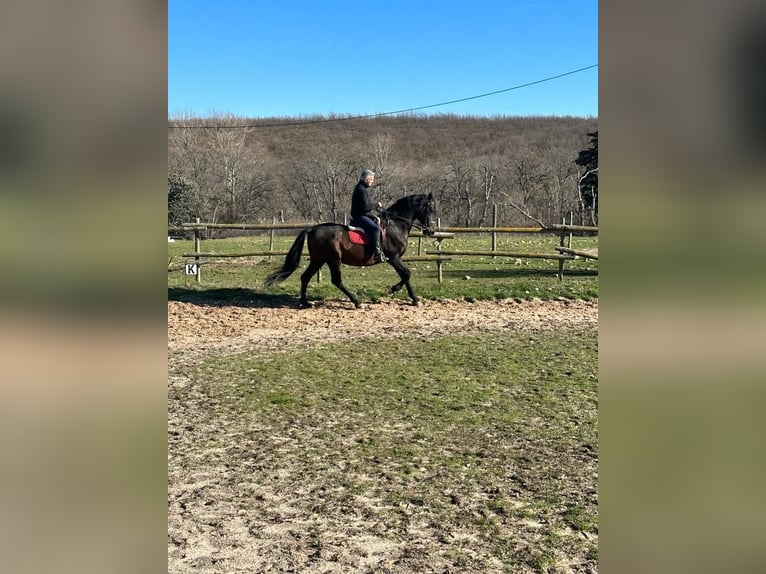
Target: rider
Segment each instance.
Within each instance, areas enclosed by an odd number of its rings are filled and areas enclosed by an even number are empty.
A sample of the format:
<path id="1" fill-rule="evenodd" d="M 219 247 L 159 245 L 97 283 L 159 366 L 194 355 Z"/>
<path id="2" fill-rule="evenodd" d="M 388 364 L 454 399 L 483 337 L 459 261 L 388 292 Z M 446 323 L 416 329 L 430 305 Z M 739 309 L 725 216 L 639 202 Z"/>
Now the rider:
<path id="1" fill-rule="evenodd" d="M 374 263 L 386 262 L 386 258 L 381 249 L 381 237 L 380 230 L 376 221 L 372 219 L 371 213 L 373 209 L 382 208 L 382 203 L 374 203 L 370 197 L 369 190 L 374 183 L 375 173 L 370 170 L 364 170 L 361 174 L 360 179 L 352 192 L 350 220 L 351 225 L 359 227 L 363 229 L 371 240 L 374 248 Z"/>

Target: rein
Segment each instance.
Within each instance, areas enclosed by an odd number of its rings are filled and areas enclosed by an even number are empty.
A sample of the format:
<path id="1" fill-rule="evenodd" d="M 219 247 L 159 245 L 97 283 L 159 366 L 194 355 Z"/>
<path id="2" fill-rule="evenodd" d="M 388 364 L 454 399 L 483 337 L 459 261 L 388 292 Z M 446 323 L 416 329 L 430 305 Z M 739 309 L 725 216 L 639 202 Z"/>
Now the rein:
<path id="1" fill-rule="evenodd" d="M 408 223 L 412 226 L 422 230 L 427 227 L 415 221 L 415 217 L 411 220 L 405 218 L 401 216 L 395 214 L 387 210 L 384 210 L 379 213 L 391 219 L 395 219 L 403 221 Z"/>
<path id="2" fill-rule="evenodd" d="M 380 211 L 381 215 L 383 215 L 391 219 L 395 219 L 409 223 L 409 225 L 418 229 L 422 231 L 424 230 L 428 230 L 428 225 L 424 225 L 417 222 L 416 221 L 414 216 L 411 220 L 407 219 L 388 210 L 384 209 L 385 210 Z M 408 198 L 410 203 L 412 200 Z M 410 204 L 410 208 L 412 206 L 411 202 Z"/>

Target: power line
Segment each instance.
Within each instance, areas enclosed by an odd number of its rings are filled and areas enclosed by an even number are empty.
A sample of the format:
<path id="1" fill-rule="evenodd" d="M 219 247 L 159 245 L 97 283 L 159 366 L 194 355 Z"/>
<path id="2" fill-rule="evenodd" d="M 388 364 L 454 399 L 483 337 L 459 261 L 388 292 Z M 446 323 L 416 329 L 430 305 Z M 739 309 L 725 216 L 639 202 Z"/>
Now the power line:
<path id="1" fill-rule="evenodd" d="M 543 83 L 598 67 L 598 63 L 571 71 L 507 88 L 473 96 L 423 106 L 381 113 L 335 118 L 324 118 L 312 120 L 305 120 L 266 124 L 220 125 L 169 125 L 167 129 L 182 129 L 186 128 L 205 129 L 222 129 L 276 127 L 323 123 L 373 118 L 413 112 L 453 104 L 486 97 L 519 89 Z"/>

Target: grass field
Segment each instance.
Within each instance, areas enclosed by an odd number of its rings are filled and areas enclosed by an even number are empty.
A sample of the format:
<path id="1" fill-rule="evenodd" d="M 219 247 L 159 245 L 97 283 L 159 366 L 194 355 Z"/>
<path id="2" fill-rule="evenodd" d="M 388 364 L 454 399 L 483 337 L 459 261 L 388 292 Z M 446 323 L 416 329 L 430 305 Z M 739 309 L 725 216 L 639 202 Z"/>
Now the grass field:
<path id="1" fill-rule="evenodd" d="M 597 572 L 597 335 L 592 330 L 543 333 L 501 333 L 454 335 L 424 341 L 407 337 L 294 350 L 287 353 L 244 353 L 210 356 L 197 364 L 186 383 L 169 389 L 169 500 L 173 514 L 168 531 L 180 538 L 176 515 L 193 514 L 198 527 L 216 533 L 215 543 L 235 549 L 221 555 L 221 562 L 197 561 L 199 572 L 226 572 L 247 561 L 261 571 L 320 572 Z M 359 362 L 359 349 L 376 347 L 375 361 Z M 248 553 L 257 539 L 257 554 Z"/>
<path id="2" fill-rule="evenodd" d="M 443 282 L 439 284 L 436 263 L 431 261 L 408 262 L 413 274 L 411 282 L 418 296 L 426 299 L 457 298 L 475 299 L 534 298 L 548 299 L 565 298 L 590 300 L 598 297 L 598 261 L 578 259 L 565 262 L 563 282 L 557 278 L 558 262 L 553 260 L 489 257 L 454 257 L 444 264 Z M 179 266 L 186 262 L 180 255 L 194 251 L 193 241 L 180 240 L 168 245 L 169 266 L 168 287 L 177 290 L 204 290 L 210 296 L 215 288 L 219 297 L 237 297 L 243 294 L 236 290 L 246 290 L 248 298 L 256 294 L 272 295 L 298 295 L 300 274 L 306 265 L 301 266 L 288 280 L 267 290 L 261 286 L 265 276 L 284 261 L 282 257 L 267 257 L 212 259 L 202 259 L 202 282 L 199 286 L 193 277 L 184 275 Z M 388 264 L 365 268 L 343 267 L 344 283 L 364 301 L 376 301 L 385 296 L 387 287 L 399 281 L 396 273 Z M 500 234 L 497 249 L 501 251 L 555 253 L 554 246 L 558 245 L 558 237 L 543 235 L 504 235 Z M 202 240 L 203 252 L 230 253 L 269 250 L 268 235 L 246 237 Z M 491 236 L 466 235 L 443 241 L 443 249 L 466 250 L 491 250 Z M 321 282 L 313 281 L 308 292 L 309 300 L 341 295 L 329 281 L 329 274 L 325 268 Z M 276 237 L 273 250 L 286 251 L 298 233 Z M 572 244 L 579 248 L 598 246 L 598 237 L 575 237 Z M 411 238 L 407 255 L 417 255 L 418 239 Z M 423 251 L 435 249 L 434 241 L 423 238 Z M 393 297 L 407 299 L 406 292 L 402 291 Z"/>

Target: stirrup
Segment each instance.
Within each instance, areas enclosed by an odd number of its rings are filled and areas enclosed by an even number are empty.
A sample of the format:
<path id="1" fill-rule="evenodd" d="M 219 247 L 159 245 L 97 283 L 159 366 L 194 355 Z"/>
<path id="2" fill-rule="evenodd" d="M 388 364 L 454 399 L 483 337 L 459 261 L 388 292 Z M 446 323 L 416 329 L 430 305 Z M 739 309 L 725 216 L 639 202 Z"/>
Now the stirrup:
<path id="1" fill-rule="evenodd" d="M 374 253 L 374 262 L 377 263 L 382 263 L 387 261 L 388 260 L 384 253 L 383 252 L 381 248 Z"/>

